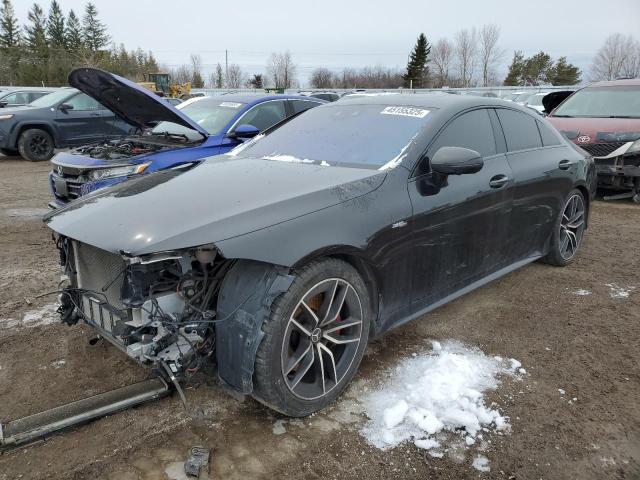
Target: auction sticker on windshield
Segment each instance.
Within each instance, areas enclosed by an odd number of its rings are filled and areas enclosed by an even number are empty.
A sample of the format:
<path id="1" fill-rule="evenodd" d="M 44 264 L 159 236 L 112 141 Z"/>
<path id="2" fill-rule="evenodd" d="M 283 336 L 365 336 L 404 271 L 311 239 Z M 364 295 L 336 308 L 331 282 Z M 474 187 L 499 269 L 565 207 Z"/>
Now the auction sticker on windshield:
<path id="1" fill-rule="evenodd" d="M 242 104 L 243 103 L 231 102 L 222 102 L 220 105 L 220 107 L 237 108 L 239 108 Z"/>
<path id="2" fill-rule="evenodd" d="M 393 115 L 406 116 L 418 118 L 422 118 L 426 116 L 429 112 L 429 110 L 403 106 L 388 106 L 381 111 L 381 114 Z"/>

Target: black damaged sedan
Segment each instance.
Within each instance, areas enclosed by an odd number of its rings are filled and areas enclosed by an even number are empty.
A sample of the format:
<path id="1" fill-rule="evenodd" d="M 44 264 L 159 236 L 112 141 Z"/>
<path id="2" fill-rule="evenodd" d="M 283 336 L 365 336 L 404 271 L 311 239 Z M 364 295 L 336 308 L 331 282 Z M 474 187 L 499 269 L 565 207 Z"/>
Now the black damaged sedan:
<path id="1" fill-rule="evenodd" d="M 445 95 L 387 95 L 352 98 L 315 108 L 222 156 L 213 157 L 191 169 L 157 172 L 93 194 L 50 214 L 44 219 L 57 234 L 57 243 L 69 284 L 61 297 L 61 319 L 67 323 L 86 322 L 131 357 L 184 379 L 214 360 L 222 384 L 238 393 L 249 394 L 270 407 L 292 416 L 304 416 L 323 408 L 337 398 L 356 373 L 368 340 L 537 259 L 556 266 L 565 266 L 576 258 L 585 231 L 595 184 L 593 163 L 536 113 L 496 99 Z"/>

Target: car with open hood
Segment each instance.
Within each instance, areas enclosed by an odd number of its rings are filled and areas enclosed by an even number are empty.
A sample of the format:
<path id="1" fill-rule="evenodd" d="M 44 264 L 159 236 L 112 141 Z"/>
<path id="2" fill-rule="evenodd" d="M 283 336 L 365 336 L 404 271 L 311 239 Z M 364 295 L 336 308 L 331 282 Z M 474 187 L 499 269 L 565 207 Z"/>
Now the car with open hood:
<path id="1" fill-rule="evenodd" d="M 92 193 L 48 214 L 44 220 L 54 232 L 63 270 L 69 281 L 62 292 L 60 312 L 64 323 L 86 322 L 133 359 L 185 379 L 215 358 L 219 378 L 230 390 L 251 395 L 272 408 L 292 416 L 305 416 L 333 402 L 355 374 L 369 339 L 540 258 L 561 267 L 576 259 L 586 227 L 595 184 L 592 158 L 573 146 L 534 111 L 498 99 L 444 94 L 352 96 L 313 109 L 226 154 L 204 160 L 185 172 L 169 169 L 134 178 L 113 187 Z"/>
<path id="2" fill-rule="evenodd" d="M 599 187 L 621 192 L 617 197 L 631 197 L 640 204 L 640 79 L 597 82 L 578 90 L 556 106 L 550 104 L 545 106 L 552 110 L 547 119 L 576 145 L 593 155 L 597 167 Z"/>
<path id="3" fill-rule="evenodd" d="M 192 98 L 174 107 L 163 98 L 129 80 L 98 69 L 82 68 L 70 72 L 69 83 L 105 106 L 137 130 L 132 134 L 116 139 L 91 143 L 69 151 L 58 153 L 52 160 L 52 170 L 49 177 L 54 198 L 50 206 L 57 207 L 90 192 L 116 184 L 134 176 L 171 168 L 188 168 L 203 158 L 227 152 L 252 137 L 293 115 L 322 104 L 324 100 L 294 95 L 234 94 L 220 96 Z"/>

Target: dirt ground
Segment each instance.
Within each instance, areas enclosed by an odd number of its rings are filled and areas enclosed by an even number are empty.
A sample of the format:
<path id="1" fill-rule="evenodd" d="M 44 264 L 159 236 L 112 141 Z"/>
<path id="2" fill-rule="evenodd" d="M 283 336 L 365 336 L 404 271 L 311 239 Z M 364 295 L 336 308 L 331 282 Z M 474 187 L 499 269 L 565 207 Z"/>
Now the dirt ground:
<path id="1" fill-rule="evenodd" d="M 190 410 L 185 412 L 176 396 L 103 419 L 27 447 L 0 456 L 0 480 L 29 479 L 89 479 L 146 480 L 167 478 L 167 471 L 178 479 L 188 447 L 200 444 L 212 447 L 212 479 L 296 478 L 437 479 L 491 478 L 502 479 L 640 479 L 640 207 L 629 202 L 609 203 L 594 203 L 592 221 L 576 263 L 563 270 L 536 263 L 521 269 L 371 343 L 355 382 L 334 406 L 312 417 L 294 421 L 284 419 L 252 400 L 239 401 L 226 395 L 213 379 L 186 391 Z M 149 373 L 107 344 L 88 345 L 91 331 L 84 326 L 68 327 L 53 322 L 29 327 L 17 325 L 25 313 L 56 302 L 55 295 L 34 300 L 29 306 L 25 300 L 56 289 L 60 274 L 49 232 L 39 219 L 49 197 L 46 179 L 48 165 L 0 157 L 0 420 L 5 421 L 145 378 Z M 491 354 L 519 359 L 528 372 L 520 382 L 506 382 L 488 396 L 510 420 L 512 427 L 508 435 L 492 434 L 490 448 L 482 453 L 489 458 L 491 471 L 483 474 L 470 466 L 474 450 L 432 459 L 410 443 L 385 452 L 370 446 L 358 432 L 365 419 L 357 399 L 382 377 L 382 372 L 413 352 L 428 351 L 431 340 L 457 339 Z M 612 298 L 608 283 L 634 289 L 627 298 Z M 286 433 L 274 434 L 274 422 L 284 425 Z M 575 296 L 577 289 L 590 290 L 592 295 Z"/>

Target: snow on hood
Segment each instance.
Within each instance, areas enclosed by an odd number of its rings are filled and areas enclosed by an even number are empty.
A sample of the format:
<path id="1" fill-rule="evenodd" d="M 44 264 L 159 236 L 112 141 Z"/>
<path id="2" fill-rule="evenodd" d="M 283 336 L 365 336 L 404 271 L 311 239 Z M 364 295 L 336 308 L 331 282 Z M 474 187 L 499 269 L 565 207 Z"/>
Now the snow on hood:
<path id="1" fill-rule="evenodd" d="M 69 84 L 91 97 L 113 112 L 128 123 L 139 128 L 146 128 L 162 121 L 168 121 L 194 130 L 206 137 L 208 132 L 182 112 L 154 93 L 120 76 L 95 68 L 77 68 L 70 73 L 68 79 Z"/>

